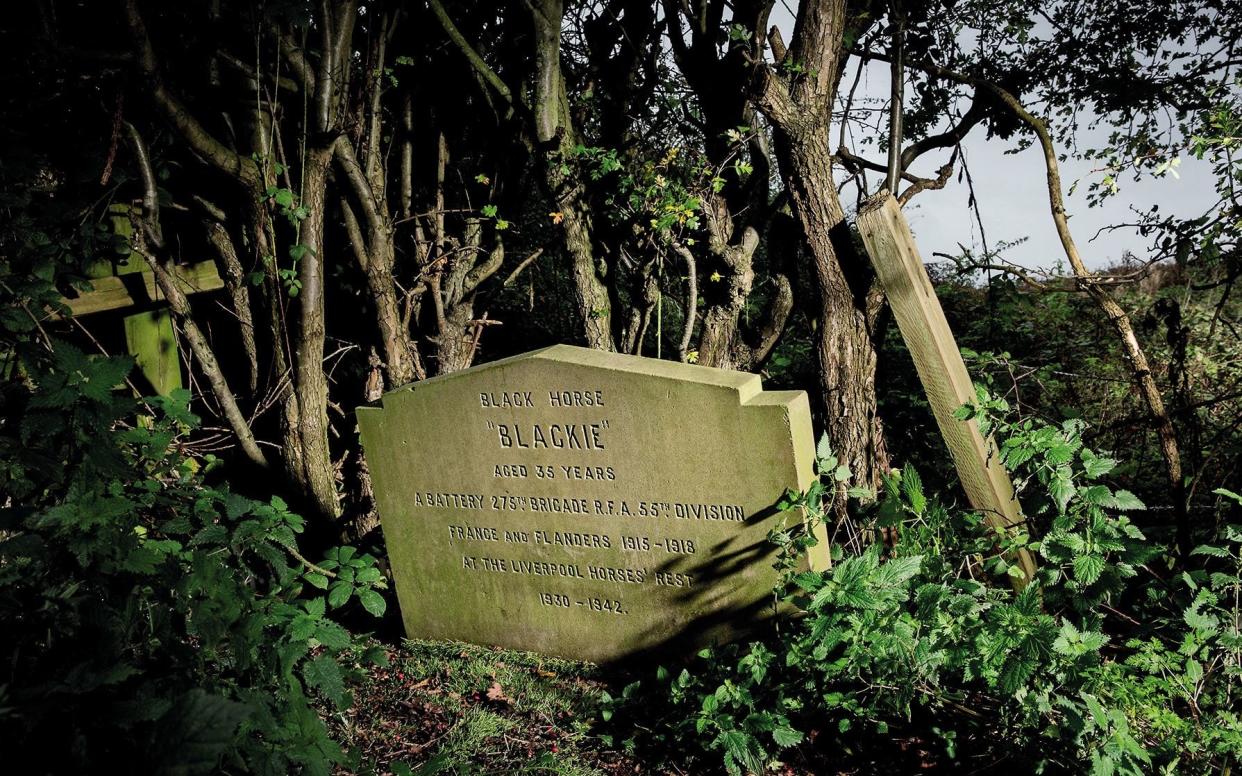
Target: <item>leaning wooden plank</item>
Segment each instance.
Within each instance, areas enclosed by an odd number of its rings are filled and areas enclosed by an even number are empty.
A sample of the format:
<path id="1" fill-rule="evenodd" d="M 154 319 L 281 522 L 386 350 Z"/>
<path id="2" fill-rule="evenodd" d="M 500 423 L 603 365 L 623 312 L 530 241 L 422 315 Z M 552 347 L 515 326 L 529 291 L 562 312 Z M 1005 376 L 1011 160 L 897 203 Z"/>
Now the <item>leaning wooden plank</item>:
<path id="1" fill-rule="evenodd" d="M 956 420 L 953 413 L 964 404 L 976 400 L 973 385 L 903 215 L 895 199 L 888 192 L 872 197 L 860 212 L 856 224 L 890 304 L 964 488 L 973 507 L 983 512 L 991 524 L 1012 534 L 1025 530 L 1025 519 L 1016 500 L 1010 476 L 998 459 L 993 441 L 982 436 L 976 422 Z M 1037 566 L 1031 552 L 1021 549 L 1013 559 L 1025 575 L 1014 583 L 1020 589 L 1032 578 Z"/>
<path id="2" fill-rule="evenodd" d="M 135 273 L 131 275 L 105 277 L 92 280 L 93 290 L 86 292 L 75 298 L 66 298 L 62 300 L 75 317 L 110 310 L 162 301 L 163 297 L 151 273 Z M 216 290 L 225 286 L 213 261 L 206 261 L 179 267 L 177 271 L 178 284 L 186 294 L 191 294 Z"/>

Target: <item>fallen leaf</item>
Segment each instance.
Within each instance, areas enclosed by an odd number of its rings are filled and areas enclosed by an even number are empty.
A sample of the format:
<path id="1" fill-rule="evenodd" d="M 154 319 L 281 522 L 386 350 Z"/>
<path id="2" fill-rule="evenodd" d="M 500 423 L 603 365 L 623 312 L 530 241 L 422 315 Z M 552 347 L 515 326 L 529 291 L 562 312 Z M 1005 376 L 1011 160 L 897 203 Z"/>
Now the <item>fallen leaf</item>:
<path id="1" fill-rule="evenodd" d="M 504 694 L 503 689 L 499 682 L 493 682 L 486 692 L 486 696 L 488 700 L 496 702 L 503 702 L 507 703 L 511 700 Z"/>

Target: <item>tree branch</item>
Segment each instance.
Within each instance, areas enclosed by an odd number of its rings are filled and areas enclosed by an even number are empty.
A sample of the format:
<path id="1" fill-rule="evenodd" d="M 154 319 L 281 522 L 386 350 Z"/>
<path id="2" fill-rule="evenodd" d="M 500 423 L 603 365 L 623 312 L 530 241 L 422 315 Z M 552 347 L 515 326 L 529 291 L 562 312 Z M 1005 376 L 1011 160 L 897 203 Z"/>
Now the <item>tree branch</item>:
<path id="1" fill-rule="evenodd" d="M 517 103 L 512 92 L 502 79 L 487 64 L 482 57 L 465 38 L 453 22 L 439 0 L 428 0 L 431 9 L 445 33 L 466 58 L 470 65 L 483 79 L 510 107 L 510 116 Z"/>
<path id="2" fill-rule="evenodd" d="M 533 263 L 542 255 L 545 248 L 541 247 L 536 249 L 519 264 L 505 279 L 502 284 L 502 288 L 510 286 L 524 270 L 528 268 Z"/>
<path id="3" fill-rule="evenodd" d="M 692 252 L 683 244 L 679 242 L 673 242 L 673 248 L 686 264 L 687 274 L 687 296 L 684 316 L 685 322 L 682 337 L 678 347 L 679 360 L 686 362 L 697 316 L 697 301 L 698 297 L 697 280 L 697 264 Z"/>
<path id="4" fill-rule="evenodd" d="M 987 113 L 984 105 L 977 88 L 970 106 L 958 124 L 946 131 L 936 135 L 925 137 L 913 143 L 901 152 L 901 166 L 904 171 L 921 155 L 935 149 L 957 146 L 973 127 L 980 123 Z"/>
<path id="5" fill-rule="evenodd" d="M 239 408 L 233 393 L 211 347 L 194 320 L 190 306 L 171 269 L 150 251 L 134 246 L 133 250 L 141 254 L 152 270 L 156 282 L 181 326 L 187 340 L 224 414 L 226 420 L 246 455 L 255 464 L 265 468 L 269 465 L 256 441 L 252 430 Z M 154 180 L 146 148 L 140 135 L 130 125 L 128 137 L 139 165 L 146 168 L 140 172 L 144 180 Z M 140 222 L 143 236 L 159 234 L 159 210 L 155 209 L 143 213 Z"/>
<path id="6" fill-rule="evenodd" d="M 137 61 L 143 73 L 150 81 L 155 102 L 193 150 L 217 168 L 235 177 L 243 183 L 253 187 L 260 186 L 261 179 L 258 167 L 252 160 L 230 149 L 214 137 L 192 116 L 181 102 L 167 87 L 160 72 L 157 59 L 144 22 L 138 7 L 138 0 L 126 0 L 126 11 L 128 23 L 137 49 Z"/>

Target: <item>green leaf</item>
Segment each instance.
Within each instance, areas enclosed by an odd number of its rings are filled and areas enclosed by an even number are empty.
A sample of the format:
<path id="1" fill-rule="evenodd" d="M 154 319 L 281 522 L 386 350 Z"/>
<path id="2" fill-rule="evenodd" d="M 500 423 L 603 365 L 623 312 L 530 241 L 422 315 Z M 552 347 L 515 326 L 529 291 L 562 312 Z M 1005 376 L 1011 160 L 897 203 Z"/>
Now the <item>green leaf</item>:
<path id="1" fill-rule="evenodd" d="M 922 516 L 926 508 L 927 500 L 924 494 L 921 479 L 916 470 L 911 466 L 905 466 L 901 472 L 901 489 L 912 510 L 916 516 Z"/>
<path id="2" fill-rule="evenodd" d="M 1064 514 L 1068 505 L 1076 490 L 1066 467 L 1060 467 L 1049 483 L 1049 490 L 1060 513 Z"/>
<path id="3" fill-rule="evenodd" d="M 1116 459 L 1098 457 L 1086 450 L 1082 450 L 1082 458 L 1084 471 L 1087 477 L 1094 479 L 1098 478 L 1108 473 L 1114 469 L 1118 463 Z"/>
<path id="4" fill-rule="evenodd" d="M 329 578 L 320 573 L 314 572 L 308 572 L 302 576 L 307 582 L 317 589 L 324 590 L 328 589 L 329 583 Z"/>
<path id="5" fill-rule="evenodd" d="M 230 493 L 225 497 L 224 504 L 226 516 L 231 520 L 235 520 L 245 515 L 250 513 L 253 507 L 253 501 L 235 493 Z"/>
<path id="6" fill-rule="evenodd" d="M 1204 670 L 1202 666 L 1198 661 L 1192 659 L 1187 661 L 1186 666 L 1186 679 L 1193 685 L 1197 685 L 1204 676 Z"/>
<path id="7" fill-rule="evenodd" d="M 1085 585 L 1093 584 L 1099 579 L 1105 569 L 1106 563 L 1102 556 L 1095 554 L 1079 555 L 1073 559 L 1073 573 L 1075 580 Z"/>
<path id="8" fill-rule="evenodd" d="M 1206 614 L 1199 611 L 1204 602 L 1201 600 L 1196 600 L 1196 602 L 1184 612 L 1183 617 L 1184 621 L 1193 629 L 1205 631 L 1215 631 L 1218 627 L 1221 621 L 1215 616 L 1210 614 Z"/>
<path id="9" fill-rule="evenodd" d="M 827 434 L 823 434 L 818 443 L 816 449 L 816 456 L 818 460 L 827 460 L 833 456 L 830 439 Z"/>
<path id="10" fill-rule="evenodd" d="M 1204 555 L 1219 558 L 1226 558 L 1230 557 L 1228 552 L 1224 549 L 1208 545 L 1201 545 L 1191 550 L 1191 555 Z"/>
<path id="11" fill-rule="evenodd" d="M 888 561 L 881 565 L 876 578 L 879 584 L 892 587 L 900 585 L 916 575 L 919 571 L 923 560 L 922 556 L 911 556 L 913 557 L 896 558 Z"/>
<path id="12" fill-rule="evenodd" d="M 358 593 L 358 598 L 362 605 L 369 613 L 378 618 L 383 616 L 386 610 L 386 602 L 382 595 L 372 590 L 364 590 Z"/>
<path id="13" fill-rule="evenodd" d="M 302 671 L 302 675 L 308 687 L 319 690 L 322 694 L 339 707 L 343 707 L 345 703 L 345 697 L 344 678 L 339 665 L 334 658 L 326 654 L 322 654 L 304 664 Z"/>
<path id="14" fill-rule="evenodd" d="M 352 584 L 338 581 L 331 586 L 328 595 L 328 603 L 331 608 L 338 608 L 344 605 L 354 593 L 355 588 Z"/>
<path id="15" fill-rule="evenodd" d="M 228 532 L 225 527 L 217 524 L 213 524 L 206 527 L 199 531 L 189 542 L 189 546 L 194 547 L 205 545 L 221 545 L 228 541 Z"/>
<path id="16" fill-rule="evenodd" d="M 251 710 L 244 704 L 208 693 L 200 688 L 195 688 L 182 695 L 157 725 L 157 732 L 153 739 L 158 744 L 153 772 L 193 775 L 217 773 L 222 756 L 233 747 L 237 728 L 250 715 Z"/>
<path id="17" fill-rule="evenodd" d="M 1230 499 L 1239 504 L 1242 505 L 1242 495 L 1222 487 L 1212 490 L 1214 494 L 1223 496 Z"/>
<path id="18" fill-rule="evenodd" d="M 804 738 L 803 734 L 797 730 L 787 726 L 778 726 L 772 730 L 772 736 L 776 744 L 782 748 L 787 748 L 799 744 Z"/>
<path id="19" fill-rule="evenodd" d="M 1144 503 L 1134 494 L 1127 490 L 1119 490 L 1114 495 L 1114 508 L 1120 511 L 1137 511 L 1146 509 Z"/>
<path id="20" fill-rule="evenodd" d="M 281 188 L 274 191 L 273 198 L 277 205 L 286 208 L 292 207 L 294 202 L 294 196 L 292 191 L 286 188 Z"/>

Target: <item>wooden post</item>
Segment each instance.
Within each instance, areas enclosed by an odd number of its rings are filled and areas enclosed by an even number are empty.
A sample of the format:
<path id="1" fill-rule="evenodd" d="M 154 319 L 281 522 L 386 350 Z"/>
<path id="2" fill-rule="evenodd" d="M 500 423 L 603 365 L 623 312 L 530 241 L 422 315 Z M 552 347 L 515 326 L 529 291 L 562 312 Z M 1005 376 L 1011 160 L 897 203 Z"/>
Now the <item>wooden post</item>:
<path id="1" fill-rule="evenodd" d="M 992 439 L 983 437 L 975 421 L 960 421 L 953 414 L 963 404 L 975 401 L 975 391 L 961 355 L 925 269 L 907 223 L 894 197 L 886 191 L 871 198 L 858 214 L 857 225 L 931 405 L 932 411 L 950 452 L 963 487 L 972 506 L 983 513 L 991 525 L 1012 535 L 1025 530 L 1025 522 L 1008 473 L 1000 462 Z M 1015 588 L 1021 590 L 1033 577 L 1037 566 L 1033 555 L 1023 547 L 1012 560 L 1023 571 L 1023 579 L 1013 579 Z"/>
<path id="2" fill-rule="evenodd" d="M 125 316 L 124 327 L 128 352 L 134 357 L 136 365 L 157 395 L 168 396 L 174 390 L 182 387 L 178 345 L 170 313 L 148 264 L 142 257 L 131 251 L 117 253 L 117 259 L 94 261 L 86 270 L 92 279 L 94 290 L 63 301 L 74 316 L 80 316 L 114 309 L 141 308 Z M 216 290 L 225 285 L 214 263 L 208 261 L 177 268 L 177 280 L 187 294 Z M 129 206 L 121 204 L 110 207 L 113 232 L 127 241 L 132 240 L 133 230 Z"/>
<path id="3" fill-rule="evenodd" d="M 127 315 L 124 320 L 127 349 L 134 358 L 136 366 L 152 386 L 157 395 L 169 396 L 172 391 L 183 386 L 181 377 L 179 351 L 170 313 L 166 307 Z"/>
<path id="4" fill-rule="evenodd" d="M 178 347 L 170 315 L 166 309 L 154 309 L 134 312 L 125 316 L 123 322 L 128 352 L 134 357 L 136 366 L 157 395 L 167 396 L 174 390 L 182 387 Z M 147 300 L 135 299 L 124 276 L 151 272 L 145 262 L 131 250 L 123 252 L 118 249 L 115 259 L 94 261 L 87 269 L 88 276 L 99 281 L 113 280 L 107 286 L 113 290 L 116 302 L 128 302 L 117 306 L 141 305 L 143 301 L 156 300 L 157 296 L 150 296 Z M 109 207 L 113 233 L 125 239 L 128 244 L 134 234 L 129 205 L 117 204 Z M 76 314 L 97 311 L 76 309 L 70 301 L 70 306 Z"/>
<path id="5" fill-rule="evenodd" d="M 157 395 L 168 396 L 174 390 L 182 387 L 178 346 L 170 314 L 166 308 L 128 314 L 124 320 L 127 347 L 139 370 L 151 385 Z M 124 205 L 111 207 L 114 233 L 132 241 L 133 225 L 129 207 Z M 115 275 L 120 276 L 138 273 L 151 274 L 151 270 L 144 260 L 131 250 L 117 264 Z"/>

